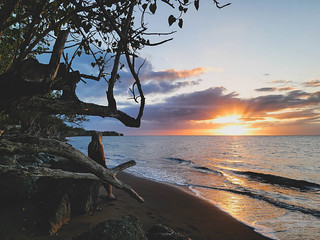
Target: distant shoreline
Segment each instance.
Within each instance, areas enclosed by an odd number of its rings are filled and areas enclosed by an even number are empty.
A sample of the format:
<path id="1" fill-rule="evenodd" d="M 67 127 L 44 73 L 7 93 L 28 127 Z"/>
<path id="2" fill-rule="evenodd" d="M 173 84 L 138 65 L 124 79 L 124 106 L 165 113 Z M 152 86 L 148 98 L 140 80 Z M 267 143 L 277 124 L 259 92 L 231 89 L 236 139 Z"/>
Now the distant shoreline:
<path id="1" fill-rule="evenodd" d="M 93 133 L 98 131 L 92 130 L 86 130 L 82 128 L 69 128 L 64 135 L 66 137 L 83 136 L 92 136 Z M 119 133 L 115 131 L 99 131 L 97 132 L 101 132 L 103 136 L 124 136 L 124 134 L 123 133 Z"/>

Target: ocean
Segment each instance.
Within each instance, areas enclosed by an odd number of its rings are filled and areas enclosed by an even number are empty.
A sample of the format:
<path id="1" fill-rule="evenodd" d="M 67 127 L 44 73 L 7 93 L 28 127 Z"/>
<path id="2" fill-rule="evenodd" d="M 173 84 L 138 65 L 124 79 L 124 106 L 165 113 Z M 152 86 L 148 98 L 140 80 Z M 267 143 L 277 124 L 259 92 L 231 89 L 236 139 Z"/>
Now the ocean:
<path id="1" fill-rule="evenodd" d="M 300 240 L 304 239 L 313 240 L 320 239 L 320 136 L 133 136 L 113 137 L 103 137 L 108 168 L 130 160 L 135 160 L 137 164 L 125 171 L 130 173 L 160 182 L 168 183 L 189 188 L 193 194 L 208 201 L 242 222 L 252 227 L 258 232 L 272 239 L 287 240 Z M 73 137 L 68 140 L 73 146 L 86 154 L 90 137 Z"/>

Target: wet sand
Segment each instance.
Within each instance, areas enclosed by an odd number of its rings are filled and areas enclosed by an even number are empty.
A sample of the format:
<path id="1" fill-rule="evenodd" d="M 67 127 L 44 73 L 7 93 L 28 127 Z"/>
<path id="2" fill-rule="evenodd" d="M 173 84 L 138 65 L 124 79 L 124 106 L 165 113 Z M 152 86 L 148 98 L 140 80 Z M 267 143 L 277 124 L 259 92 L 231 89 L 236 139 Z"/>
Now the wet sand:
<path id="1" fill-rule="evenodd" d="M 144 229 L 147 230 L 156 223 L 160 223 L 188 236 L 194 240 L 264 240 L 269 239 L 257 233 L 251 228 L 237 221 L 230 216 L 206 201 L 196 197 L 186 190 L 185 191 L 173 186 L 152 181 L 125 173 L 121 173 L 117 177 L 128 184 L 140 194 L 144 199 L 145 203 L 139 203 L 122 190 L 115 189 L 114 192 L 118 199 L 115 201 L 107 202 L 100 197 L 98 202 L 101 212 L 76 217 L 72 217 L 70 222 L 62 227 L 54 236 L 45 236 L 37 233 L 28 219 L 23 206 L 13 209 L 6 208 L 2 210 L 0 221 L 0 239 L 4 240 L 8 239 L 13 240 L 46 240 L 50 239 L 55 240 L 71 240 L 73 236 L 80 234 L 88 230 L 100 222 L 112 218 L 117 218 L 131 214 L 136 216 L 140 221 Z M 100 194 L 105 195 L 105 190 L 101 187 Z"/>

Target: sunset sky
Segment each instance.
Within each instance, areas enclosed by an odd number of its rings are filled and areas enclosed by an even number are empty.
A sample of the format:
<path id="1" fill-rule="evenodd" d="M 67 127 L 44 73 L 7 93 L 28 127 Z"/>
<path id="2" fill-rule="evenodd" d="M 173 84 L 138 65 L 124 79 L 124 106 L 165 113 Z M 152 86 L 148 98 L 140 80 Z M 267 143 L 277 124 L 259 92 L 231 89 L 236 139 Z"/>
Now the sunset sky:
<path id="1" fill-rule="evenodd" d="M 191 10 L 184 16 L 184 27 L 173 35 L 174 40 L 161 46 L 145 48 L 141 53 L 140 63 L 146 57 L 146 62 L 140 73 L 146 98 L 146 105 L 142 123 L 139 129 L 126 127 L 116 120 L 108 118 L 93 117 L 83 126 L 87 129 L 119 131 L 127 135 L 272 135 L 309 135 L 320 134 L 320 13 L 320 1 L 316 0 L 303 1 L 293 0 L 267 0 L 263 1 L 251 0 L 230 0 L 231 6 L 218 10 L 211 1 L 201 0 L 199 11 Z M 121 81 L 116 86 L 119 109 L 136 117 L 139 106 L 131 100 L 127 89 L 133 84 L 128 82 L 129 74 L 125 69 L 120 73 Z M 106 105 L 106 82 L 89 82 L 78 86 L 77 92 L 81 100 Z M 169 13 L 159 7 L 156 15 L 149 19 L 151 30 L 166 31 L 177 30 L 176 26 L 168 28 L 167 18 Z M 77 64 L 80 70 L 89 69 L 90 62 L 84 59 Z"/>

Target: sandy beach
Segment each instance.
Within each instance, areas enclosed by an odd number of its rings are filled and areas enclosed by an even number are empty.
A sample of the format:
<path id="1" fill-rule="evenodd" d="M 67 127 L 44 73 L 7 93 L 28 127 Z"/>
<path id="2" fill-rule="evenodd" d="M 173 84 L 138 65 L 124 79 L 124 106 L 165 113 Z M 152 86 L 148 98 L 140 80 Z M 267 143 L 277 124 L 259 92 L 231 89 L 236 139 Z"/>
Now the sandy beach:
<path id="1" fill-rule="evenodd" d="M 117 201 L 107 202 L 100 197 L 98 203 L 102 211 L 82 216 L 72 217 L 71 221 L 60 229 L 57 234 L 51 237 L 42 235 L 34 231 L 33 227 L 27 224 L 28 220 L 22 208 L 13 211 L 8 208 L 2 210 L 0 236 L 2 240 L 8 239 L 13 240 L 17 239 L 34 240 L 45 240 L 49 239 L 56 240 L 67 240 L 86 231 L 102 221 L 112 218 L 117 218 L 131 214 L 136 216 L 139 219 L 145 230 L 158 223 L 168 226 L 177 231 L 190 237 L 195 240 L 236 240 L 234 239 L 253 240 L 268 239 L 255 232 L 253 229 L 237 221 L 211 204 L 201 199 L 196 197 L 185 191 L 173 186 L 152 181 L 125 173 L 120 173 L 119 179 L 129 184 L 145 199 L 145 203 L 139 203 L 121 190 L 115 189 L 114 192 L 118 198 Z M 100 194 L 106 194 L 105 190 L 101 187 Z"/>

